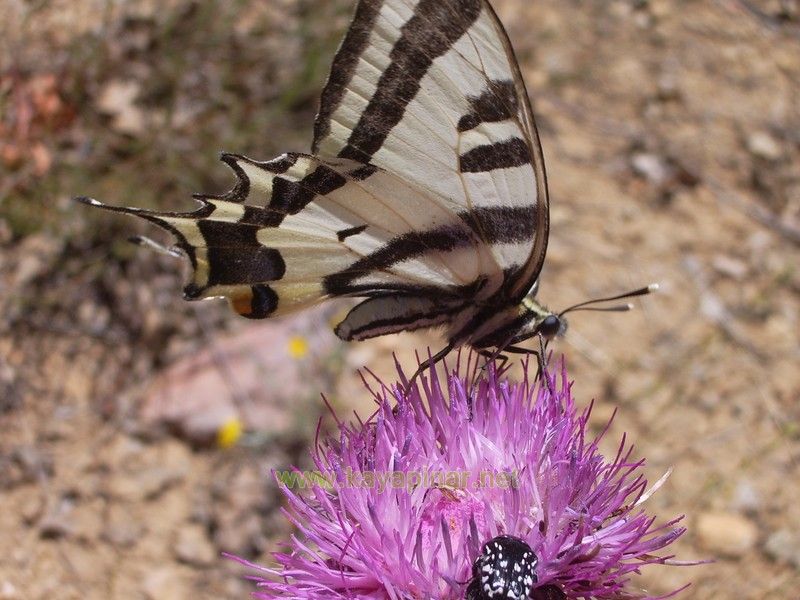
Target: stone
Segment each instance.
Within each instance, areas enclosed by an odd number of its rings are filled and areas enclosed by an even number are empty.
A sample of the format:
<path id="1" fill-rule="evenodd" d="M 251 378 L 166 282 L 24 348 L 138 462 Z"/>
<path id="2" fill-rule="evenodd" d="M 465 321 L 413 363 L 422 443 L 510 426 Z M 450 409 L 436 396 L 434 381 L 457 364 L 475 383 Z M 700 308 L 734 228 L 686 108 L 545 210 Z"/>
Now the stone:
<path id="1" fill-rule="evenodd" d="M 794 531 L 787 529 L 780 529 L 769 536 L 764 545 L 764 552 L 772 559 L 779 563 L 788 564 L 800 569 L 800 532 Z"/>
<path id="2" fill-rule="evenodd" d="M 128 548 L 134 546 L 143 535 L 143 526 L 141 522 L 131 516 L 129 510 L 115 503 L 110 506 L 108 510 L 105 524 L 101 535 L 104 540 L 113 545 L 119 548 Z"/>
<path id="3" fill-rule="evenodd" d="M 142 590 L 144 597 L 148 600 L 161 600 L 167 598 L 174 600 L 184 600 L 195 596 L 190 591 L 188 586 L 174 566 L 165 566 L 153 571 L 149 572 L 142 583 Z"/>
<path id="4" fill-rule="evenodd" d="M 771 161 L 775 161 L 781 158 L 782 154 L 782 149 L 779 143 L 773 136 L 766 132 L 760 131 L 750 135 L 747 142 L 748 149 L 754 156 Z"/>
<path id="5" fill-rule="evenodd" d="M 758 537 L 758 528 L 752 521 L 737 513 L 733 512 L 717 511 L 719 512 L 707 512 L 700 515 L 694 529 L 702 545 L 709 550 L 721 556 L 732 557 L 741 557 L 750 552 L 756 544 Z"/>
<path id="6" fill-rule="evenodd" d="M 655 185 L 662 185 L 672 177 L 672 169 L 664 158 L 655 154 L 649 153 L 636 153 L 631 158 L 631 164 L 635 172 L 646 179 L 651 183 Z"/>
<path id="7" fill-rule="evenodd" d="M 52 514 L 47 516 L 40 522 L 39 529 L 39 534 L 42 539 L 58 539 L 71 536 L 74 532 L 74 525 L 64 514 Z"/>
<path id="8" fill-rule="evenodd" d="M 217 558 L 217 554 L 206 533 L 202 527 L 195 524 L 181 528 L 178 534 L 174 549 L 176 557 L 182 562 L 195 567 L 206 567 L 214 563 Z"/>
<path id="9" fill-rule="evenodd" d="M 722 275 L 741 282 L 748 275 L 749 269 L 748 264 L 743 261 L 724 254 L 717 254 L 712 261 L 712 265 L 716 272 Z"/>
<path id="10" fill-rule="evenodd" d="M 737 486 L 734 493 L 733 506 L 738 510 L 747 513 L 755 513 L 761 508 L 761 499 L 757 491 L 750 481 L 740 481 Z"/>
<path id="11" fill-rule="evenodd" d="M 0 600 L 21 600 L 22 596 L 12 582 L 6 580 L 0 583 Z"/>
<path id="12" fill-rule="evenodd" d="M 145 113 L 135 104 L 140 92 L 140 86 L 136 81 L 128 80 L 111 80 L 102 89 L 97 100 L 96 105 L 98 110 L 113 117 L 112 127 L 121 133 L 132 135 L 140 135 L 145 129 Z"/>

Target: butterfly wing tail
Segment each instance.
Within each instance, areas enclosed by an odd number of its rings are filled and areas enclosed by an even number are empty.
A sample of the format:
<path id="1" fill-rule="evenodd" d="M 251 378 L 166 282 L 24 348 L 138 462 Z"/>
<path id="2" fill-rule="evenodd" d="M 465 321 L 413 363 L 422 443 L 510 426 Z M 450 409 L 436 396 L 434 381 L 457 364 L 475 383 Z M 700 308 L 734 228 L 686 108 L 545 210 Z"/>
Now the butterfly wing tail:
<path id="1" fill-rule="evenodd" d="M 338 244 L 312 236 L 282 231 L 280 226 L 290 210 L 310 201 L 317 194 L 298 183 L 315 166 L 312 157 L 296 154 L 282 156 L 272 161 L 258 162 L 237 155 L 225 154 L 221 157 L 234 171 L 237 177 L 236 185 L 228 192 L 220 195 L 194 195 L 200 206 L 193 212 L 165 212 L 109 205 L 88 197 L 77 197 L 75 201 L 111 212 L 131 215 L 148 221 L 173 234 L 175 245 L 188 259 L 192 268 L 192 277 L 184 289 L 185 298 L 191 300 L 213 297 L 227 297 L 236 312 L 248 318 L 264 318 L 301 309 L 321 301 L 326 296 L 320 281 L 324 274 L 296 268 L 287 273 L 287 265 L 318 265 L 322 269 L 332 269 L 330 257 L 336 255 Z M 319 262 L 313 257 L 319 254 L 328 255 L 328 261 Z"/>

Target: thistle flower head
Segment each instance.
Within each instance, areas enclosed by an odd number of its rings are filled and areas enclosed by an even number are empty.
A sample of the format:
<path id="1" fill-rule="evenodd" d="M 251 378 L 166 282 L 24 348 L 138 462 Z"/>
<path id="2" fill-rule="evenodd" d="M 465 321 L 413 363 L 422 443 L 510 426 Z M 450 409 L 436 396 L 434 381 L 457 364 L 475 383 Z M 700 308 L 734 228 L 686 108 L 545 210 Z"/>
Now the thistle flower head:
<path id="1" fill-rule="evenodd" d="M 277 567 L 259 567 L 257 597 L 400 599 L 565 598 L 627 599 L 648 597 L 633 585 L 632 578 L 645 564 L 664 563 L 669 557 L 655 556 L 683 533 L 674 520 L 659 524 L 641 508 L 648 485 L 642 474 L 643 461 L 635 460 L 623 435 L 616 455 L 609 459 L 600 454 L 598 439 L 587 439 L 588 410 L 578 411 L 573 400 L 564 368 L 559 380 L 549 379 L 549 386 L 505 380 L 503 374 L 490 369 L 475 386 L 470 375 L 442 377 L 434 369 L 407 397 L 402 394 L 405 376 L 398 387 L 373 391 L 379 409 L 367 423 L 339 424 L 338 435 L 318 444 L 312 455 L 316 479 L 295 470 L 294 478 L 278 477 L 288 504 L 286 513 L 298 530 L 285 552 L 275 554 Z"/>

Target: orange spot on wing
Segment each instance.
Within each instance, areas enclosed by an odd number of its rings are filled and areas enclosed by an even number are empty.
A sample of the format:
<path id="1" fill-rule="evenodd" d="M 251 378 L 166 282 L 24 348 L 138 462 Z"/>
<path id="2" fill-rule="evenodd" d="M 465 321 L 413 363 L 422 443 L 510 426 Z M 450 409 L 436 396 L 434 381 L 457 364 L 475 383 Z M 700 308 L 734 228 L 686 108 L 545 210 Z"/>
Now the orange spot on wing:
<path id="1" fill-rule="evenodd" d="M 230 298 L 230 303 L 233 309 L 239 314 L 245 316 L 252 314 L 252 293 L 248 291 Z"/>

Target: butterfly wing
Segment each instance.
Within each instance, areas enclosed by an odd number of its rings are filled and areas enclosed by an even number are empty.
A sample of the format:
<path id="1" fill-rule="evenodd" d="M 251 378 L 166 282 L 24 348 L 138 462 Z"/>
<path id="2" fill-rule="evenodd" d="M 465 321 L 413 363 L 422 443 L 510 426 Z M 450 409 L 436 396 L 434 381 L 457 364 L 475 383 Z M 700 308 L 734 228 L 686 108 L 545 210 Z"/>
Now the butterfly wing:
<path id="1" fill-rule="evenodd" d="M 368 296 L 377 299 L 388 295 L 409 300 L 404 319 L 393 308 L 394 318 L 373 333 L 362 324 L 341 330 L 342 337 L 353 339 L 446 322 L 445 306 L 456 311 L 473 297 L 467 288 L 481 279 L 481 273 L 493 268 L 493 258 L 474 231 L 448 207 L 431 201 L 429 197 L 391 173 L 347 159 L 324 160 L 311 155 L 288 154 L 271 161 L 260 162 L 228 153 L 222 157 L 238 176 L 237 186 L 224 195 L 196 195 L 201 208 L 185 214 L 109 206 L 84 197 L 83 201 L 110 210 L 139 216 L 171 232 L 193 267 L 192 281 L 184 289 L 187 299 L 227 296 L 238 313 L 256 319 L 290 313 L 335 296 Z M 383 304 L 378 303 L 352 313 L 359 323 Z M 416 326 L 412 316 L 422 320 Z"/>
<path id="2" fill-rule="evenodd" d="M 511 301 L 517 301 L 534 285 L 544 261 L 549 229 L 549 206 L 542 152 L 525 86 L 507 34 L 489 3 L 484 0 L 360 0 L 351 26 L 335 59 L 315 125 L 313 153 L 325 157 L 343 157 L 385 168 L 414 186 L 456 207 L 455 211 L 472 220 L 495 257 L 497 270 L 486 274 L 492 288 Z"/>
<path id="3" fill-rule="evenodd" d="M 512 302 L 524 295 L 538 275 L 546 246 L 548 206 L 541 155 L 525 89 L 507 37 L 489 4 L 478 0 L 361 0 L 324 92 L 315 128 L 314 155 L 288 154 L 263 163 L 228 153 L 222 158 L 238 175 L 237 185 L 225 195 L 199 195 L 200 209 L 190 213 L 155 212 L 93 204 L 144 218 L 172 232 L 193 266 L 193 277 L 184 294 L 190 299 L 225 295 L 240 315 L 261 318 L 285 314 L 336 296 L 366 297 L 336 330 L 343 339 L 359 339 L 427 326 L 464 321 L 477 303 Z"/>

